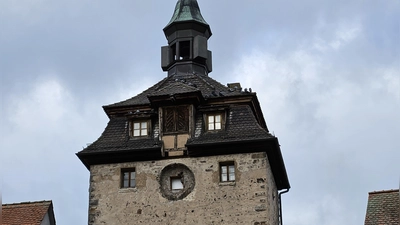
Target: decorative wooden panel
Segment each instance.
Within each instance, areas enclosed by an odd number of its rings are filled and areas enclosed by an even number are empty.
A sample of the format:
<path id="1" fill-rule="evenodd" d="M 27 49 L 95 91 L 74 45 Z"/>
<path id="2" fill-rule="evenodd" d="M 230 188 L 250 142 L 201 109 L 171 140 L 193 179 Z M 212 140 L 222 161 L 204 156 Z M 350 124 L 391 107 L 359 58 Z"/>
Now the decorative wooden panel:
<path id="1" fill-rule="evenodd" d="M 163 121 L 164 127 L 164 132 L 168 133 L 169 132 L 174 132 L 175 130 L 175 109 L 173 108 L 165 108 L 164 111 L 164 116 L 163 114 L 164 123 Z"/>
<path id="2" fill-rule="evenodd" d="M 189 111 L 187 107 L 185 106 L 180 106 L 182 107 L 177 107 L 176 110 L 177 115 L 176 116 L 176 131 L 181 132 L 188 132 L 189 130 Z"/>
<path id="3" fill-rule="evenodd" d="M 189 131 L 189 110 L 187 106 L 180 106 L 176 107 L 172 107 L 164 108 L 163 113 L 164 111 L 163 120 L 163 127 L 164 133 L 172 133 L 176 132 L 180 133 Z"/>

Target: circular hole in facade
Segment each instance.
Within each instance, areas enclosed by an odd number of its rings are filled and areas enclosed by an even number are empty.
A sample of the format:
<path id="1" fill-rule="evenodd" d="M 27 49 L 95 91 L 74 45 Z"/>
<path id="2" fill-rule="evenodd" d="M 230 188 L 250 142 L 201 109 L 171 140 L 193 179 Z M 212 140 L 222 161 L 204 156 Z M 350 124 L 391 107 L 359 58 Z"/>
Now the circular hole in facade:
<path id="1" fill-rule="evenodd" d="M 166 166 L 162 170 L 160 176 L 160 191 L 163 197 L 169 200 L 180 200 L 184 198 L 193 191 L 195 184 L 195 180 L 193 172 L 189 168 L 183 164 L 178 163 L 174 163 Z"/>

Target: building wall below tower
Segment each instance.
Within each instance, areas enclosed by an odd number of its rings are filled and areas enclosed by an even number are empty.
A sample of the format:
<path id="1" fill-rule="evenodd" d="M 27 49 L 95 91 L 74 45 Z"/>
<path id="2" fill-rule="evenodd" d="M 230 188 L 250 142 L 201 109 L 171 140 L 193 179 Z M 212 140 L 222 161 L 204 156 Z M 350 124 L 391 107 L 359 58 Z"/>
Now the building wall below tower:
<path id="1" fill-rule="evenodd" d="M 97 165 L 91 166 L 89 197 L 89 225 L 112 224 L 169 224 L 173 225 L 200 224 L 204 225 L 213 224 L 229 224 L 274 225 L 278 224 L 278 194 L 272 173 L 265 153 L 249 153 L 242 154 L 189 158 L 165 159 L 166 160 Z M 168 200 L 160 193 L 160 173 L 166 166 L 177 163 L 185 165 L 194 173 L 194 189 L 184 198 L 180 200 Z M 235 161 L 235 182 L 220 182 L 220 175 L 219 162 Z M 122 168 L 135 168 L 136 174 L 136 188 L 121 188 L 121 172 Z"/>

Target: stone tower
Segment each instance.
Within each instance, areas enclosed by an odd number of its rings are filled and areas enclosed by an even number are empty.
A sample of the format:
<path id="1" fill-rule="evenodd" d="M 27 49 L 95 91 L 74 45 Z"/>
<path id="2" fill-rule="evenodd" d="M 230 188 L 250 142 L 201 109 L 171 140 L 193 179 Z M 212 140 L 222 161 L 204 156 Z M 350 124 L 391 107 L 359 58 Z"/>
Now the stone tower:
<path id="1" fill-rule="evenodd" d="M 103 107 L 110 120 L 101 136 L 93 143 L 76 154 L 90 172 L 89 205 L 89 224 L 172 224 L 260 224 L 277 225 L 280 220 L 280 193 L 287 192 L 290 187 L 277 137 L 269 134 L 256 94 L 241 88 L 239 83 L 233 83 L 226 86 L 209 77 L 212 67 L 211 51 L 207 49 L 207 42 L 212 34 L 210 27 L 202 16 L 196 0 L 178 0 L 171 20 L 164 29 L 168 45 L 161 48 L 162 57 L 161 68 L 169 74 L 165 78 L 143 92 L 129 99 Z"/>

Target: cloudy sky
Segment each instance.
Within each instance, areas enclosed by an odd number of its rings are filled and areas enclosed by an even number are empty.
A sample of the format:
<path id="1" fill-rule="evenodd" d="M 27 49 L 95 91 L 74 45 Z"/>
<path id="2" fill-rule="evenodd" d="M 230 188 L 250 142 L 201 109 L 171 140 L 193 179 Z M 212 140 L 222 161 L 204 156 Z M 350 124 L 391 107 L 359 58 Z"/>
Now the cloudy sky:
<path id="1" fill-rule="evenodd" d="M 283 196 L 283 217 L 285 225 L 304 225 L 363 224 L 366 210 L 368 191 L 399 188 L 400 161 L 400 2 L 396 0 L 324 0 L 283 0 L 279 1 L 263 0 L 234 1 L 230 0 L 199 0 L 203 16 L 211 26 L 213 34 L 209 41 L 209 49 L 213 51 L 213 72 L 209 75 L 223 84 L 237 82 L 257 93 L 269 128 L 279 139 L 292 189 Z M 53 199 L 57 224 L 87 224 L 89 172 L 74 154 L 98 138 L 109 120 L 101 107 L 134 96 L 166 76 L 160 68 L 160 47 L 167 44 L 162 29 L 172 16 L 176 0 L 56 0 L 0 0 L 0 53 L 1 123 L 0 140 L 2 185 L 1 191 L 3 203 Z"/>

